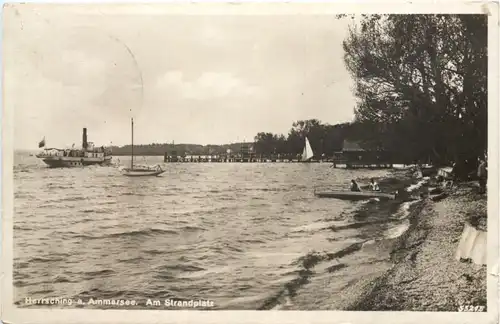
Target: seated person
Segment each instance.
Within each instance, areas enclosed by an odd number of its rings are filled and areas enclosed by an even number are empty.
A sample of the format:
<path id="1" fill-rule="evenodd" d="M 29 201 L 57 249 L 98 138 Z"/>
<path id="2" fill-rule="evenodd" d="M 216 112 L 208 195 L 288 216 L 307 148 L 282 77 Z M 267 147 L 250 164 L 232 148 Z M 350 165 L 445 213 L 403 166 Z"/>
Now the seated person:
<path id="1" fill-rule="evenodd" d="M 380 191 L 380 189 L 378 183 L 372 178 L 370 182 L 370 189 L 373 191 Z"/>
<path id="2" fill-rule="evenodd" d="M 356 182 L 355 180 L 351 180 L 351 183 L 350 190 L 354 192 L 360 192 L 361 190 L 359 186 Z"/>

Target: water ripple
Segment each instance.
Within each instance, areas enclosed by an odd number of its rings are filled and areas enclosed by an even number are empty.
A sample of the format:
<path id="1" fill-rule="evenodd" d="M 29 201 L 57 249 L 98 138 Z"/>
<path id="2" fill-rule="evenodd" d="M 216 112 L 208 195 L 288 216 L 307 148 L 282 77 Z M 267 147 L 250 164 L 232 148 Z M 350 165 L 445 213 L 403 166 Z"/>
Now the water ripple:
<path id="1" fill-rule="evenodd" d="M 333 172 L 327 164 L 305 166 L 296 164 L 170 164 L 162 177 L 135 179 L 120 176 L 114 168 L 47 169 L 34 157 L 16 155 L 14 172 L 15 204 L 14 244 L 15 248 L 14 273 L 15 299 L 20 306 L 24 297 L 70 296 L 81 298 L 133 298 L 139 300 L 150 298 L 202 298 L 215 300 L 216 308 L 235 309 L 264 309 L 276 307 L 286 298 L 294 298 L 309 282 L 322 273 L 335 273 L 347 285 L 354 279 L 342 271 L 354 267 L 350 258 L 358 253 L 366 255 L 366 266 L 381 258 L 382 249 L 370 248 L 362 242 L 386 237 L 392 238 L 403 233 L 406 224 L 389 222 L 387 210 L 393 207 L 374 204 L 359 205 L 332 199 L 315 199 L 312 194 L 315 187 L 322 186 L 345 188 L 351 178 L 381 177 L 386 172 L 379 171 Z M 148 158 L 149 163 L 161 162 L 161 157 Z M 365 209 L 361 214 L 356 214 L 360 207 Z M 394 220 L 403 221 L 399 214 Z M 120 158 L 126 164 L 126 157 Z"/>

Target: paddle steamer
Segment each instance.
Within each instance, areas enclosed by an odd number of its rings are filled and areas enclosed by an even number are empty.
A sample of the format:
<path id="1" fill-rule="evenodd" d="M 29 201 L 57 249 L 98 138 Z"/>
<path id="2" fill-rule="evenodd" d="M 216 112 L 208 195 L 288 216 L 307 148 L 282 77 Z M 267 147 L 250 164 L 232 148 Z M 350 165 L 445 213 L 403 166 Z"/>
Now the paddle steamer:
<path id="1" fill-rule="evenodd" d="M 40 159 L 51 168 L 72 167 L 79 167 L 91 165 L 111 165 L 112 153 L 111 149 L 103 146 L 95 148 L 94 143 L 87 141 L 87 129 L 83 127 L 82 149 L 77 149 L 73 148 L 69 149 L 45 148 L 35 156 Z M 45 137 L 39 144 L 39 148 L 45 147 Z"/>

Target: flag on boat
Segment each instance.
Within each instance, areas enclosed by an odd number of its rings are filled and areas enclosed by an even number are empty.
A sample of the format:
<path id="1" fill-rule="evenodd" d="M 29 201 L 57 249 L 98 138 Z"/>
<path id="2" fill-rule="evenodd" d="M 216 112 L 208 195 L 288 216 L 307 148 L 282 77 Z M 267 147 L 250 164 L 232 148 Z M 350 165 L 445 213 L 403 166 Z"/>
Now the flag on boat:
<path id="1" fill-rule="evenodd" d="M 45 146 L 45 137 L 39 142 L 38 147 L 41 148 Z"/>

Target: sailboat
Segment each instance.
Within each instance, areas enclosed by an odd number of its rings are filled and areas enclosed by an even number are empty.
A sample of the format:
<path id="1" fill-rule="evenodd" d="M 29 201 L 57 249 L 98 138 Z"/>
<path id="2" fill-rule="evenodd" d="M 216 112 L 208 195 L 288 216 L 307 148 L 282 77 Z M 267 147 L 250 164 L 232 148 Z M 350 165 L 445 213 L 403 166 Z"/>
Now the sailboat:
<path id="1" fill-rule="evenodd" d="M 122 174 L 126 176 L 134 177 L 143 176 L 157 176 L 165 172 L 158 164 L 154 166 L 140 165 L 134 165 L 134 144 L 133 140 L 134 136 L 133 129 L 134 128 L 133 117 L 131 120 L 131 134 L 132 139 L 131 148 L 131 163 L 130 168 L 122 168 Z"/>
<path id="2" fill-rule="evenodd" d="M 305 144 L 304 149 L 302 155 L 302 162 L 309 162 L 309 161 L 314 155 L 313 151 L 309 142 L 308 138 L 306 136 L 305 140 Z"/>

